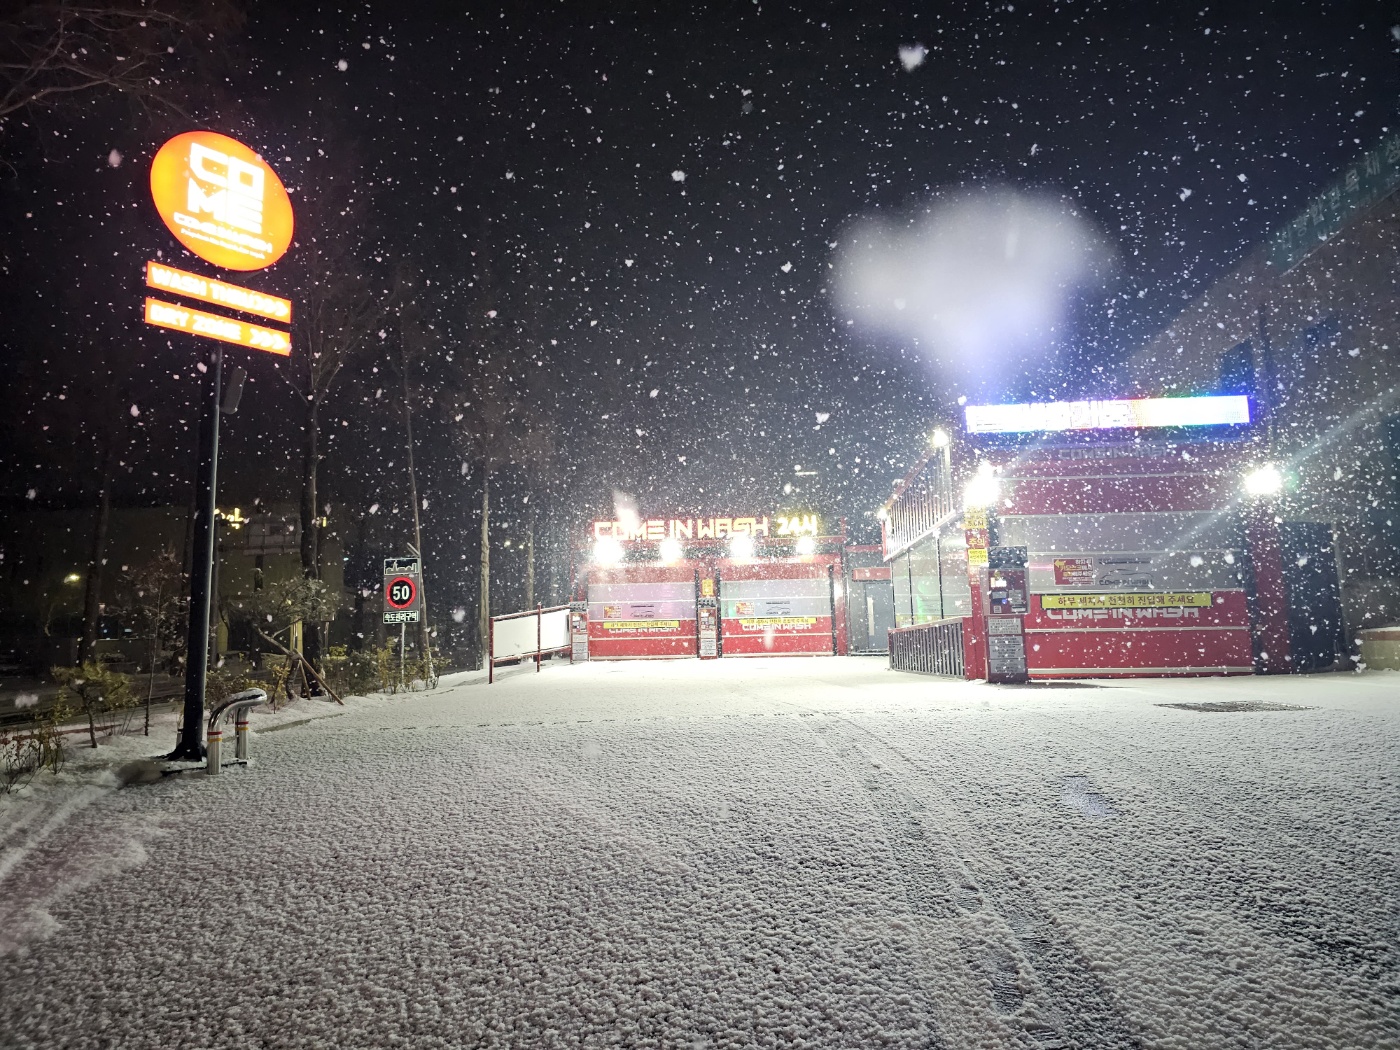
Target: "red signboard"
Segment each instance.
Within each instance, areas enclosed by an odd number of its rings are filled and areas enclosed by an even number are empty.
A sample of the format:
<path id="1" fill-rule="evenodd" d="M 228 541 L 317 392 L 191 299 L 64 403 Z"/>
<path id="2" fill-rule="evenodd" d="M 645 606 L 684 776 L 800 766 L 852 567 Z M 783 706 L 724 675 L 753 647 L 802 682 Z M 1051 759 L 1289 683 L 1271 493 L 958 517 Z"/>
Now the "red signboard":
<path id="1" fill-rule="evenodd" d="M 1240 674 L 1252 672 L 1252 644 L 1246 600 L 1243 590 L 1213 591 L 1209 605 L 1197 607 L 1188 605 L 1132 607 L 1044 608 L 1043 595 L 1032 595 L 1030 613 L 1025 617 L 1026 659 L 1032 677 L 1088 677 L 1148 675 Z"/>
<path id="2" fill-rule="evenodd" d="M 852 569 L 851 576 L 852 581 L 880 581 L 893 579 L 890 566 L 876 566 L 874 567 L 858 567 Z"/>
<path id="3" fill-rule="evenodd" d="M 1053 563 L 1054 577 L 1056 586 L 1091 586 L 1096 582 L 1094 558 L 1054 558 Z"/>
<path id="4" fill-rule="evenodd" d="M 720 571 L 721 646 L 724 657 L 800 653 L 828 655 L 834 651 L 832 592 L 828 564 L 819 562 L 721 562 Z"/>

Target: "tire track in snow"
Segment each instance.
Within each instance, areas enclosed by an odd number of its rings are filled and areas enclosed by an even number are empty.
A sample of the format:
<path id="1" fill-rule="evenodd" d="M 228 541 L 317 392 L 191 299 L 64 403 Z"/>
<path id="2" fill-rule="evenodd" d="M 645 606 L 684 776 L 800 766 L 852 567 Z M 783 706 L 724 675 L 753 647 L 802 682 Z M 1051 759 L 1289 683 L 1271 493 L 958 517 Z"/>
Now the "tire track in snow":
<path id="1" fill-rule="evenodd" d="M 989 851 L 976 849 L 971 842 L 985 839 L 950 799 L 923 792 L 918 797 L 903 784 L 927 778 L 908 756 L 851 718 L 837 717 L 815 730 L 869 796 L 903 874 L 911 909 L 946 925 L 949 918 L 963 931 L 955 938 L 966 966 L 979 977 L 997 1013 L 994 1023 L 1016 1046 L 1043 1050 L 1135 1050 L 1143 1045 L 1067 932 L 1040 903 L 1035 891 Z"/>
<path id="2" fill-rule="evenodd" d="M 1307 854 L 1315 867 L 1326 867 L 1344 855 L 1348 866 L 1357 869 L 1359 880 L 1382 886 L 1394 882 L 1396 872 L 1379 858 L 1340 838 L 1324 846 L 1294 836 L 1280 842 L 1278 825 L 1270 823 L 1266 834 L 1249 835 L 1256 821 L 1232 796 L 1195 786 L 1179 765 L 1168 768 L 1147 758 L 1141 748 L 1130 750 L 1130 743 L 1103 731 L 1086 721 L 1047 709 L 1045 715 L 1072 730 L 1058 736 L 1061 740 L 1091 737 L 1101 741 L 1116 762 L 1131 766 L 1153 785 L 1158 797 L 1172 799 L 1186 810 L 1192 825 L 1191 834 L 1206 848 L 1225 857 L 1211 885 L 1212 901 L 1226 900 L 1233 909 L 1257 928 L 1288 944 L 1305 956 L 1353 972 L 1363 980 L 1400 989 L 1400 962 L 1396 944 L 1377 940 L 1360 931 L 1349 934 L 1340 929 L 1327 930 L 1318 924 L 1319 914 L 1343 921 L 1345 913 L 1329 907 L 1329 900 L 1311 895 L 1311 887 L 1296 885 L 1295 871 L 1273 859 Z M 1232 829 L 1228 836 L 1221 833 L 1222 826 Z M 1236 856 L 1247 851 L 1249 862 Z"/>

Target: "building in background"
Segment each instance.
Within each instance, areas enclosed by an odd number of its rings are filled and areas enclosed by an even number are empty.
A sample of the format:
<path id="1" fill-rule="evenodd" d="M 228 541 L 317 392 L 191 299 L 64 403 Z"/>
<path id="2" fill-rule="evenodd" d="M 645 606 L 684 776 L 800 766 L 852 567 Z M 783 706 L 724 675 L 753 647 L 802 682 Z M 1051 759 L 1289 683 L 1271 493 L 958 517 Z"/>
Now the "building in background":
<path id="1" fill-rule="evenodd" d="M 1215 392 L 1249 394 L 1258 409 L 1264 449 L 1285 475 L 1278 513 L 1289 522 L 1310 523 L 1318 536 L 1334 531 L 1347 623 L 1350 630 L 1400 623 L 1400 311 L 1400 200 L 1400 132 L 1395 132 L 1343 170 L 1297 216 L 1233 270 L 1194 300 L 1169 326 L 1130 357 L 1130 372 L 1140 394 L 1151 395 Z"/>
<path id="2" fill-rule="evenodd" d="M 92 529 L 92 509 L 32 511 L 12 518 L 16 526 L 0 560 L 0 648 L 13 672 L 38 673 L 51 666 L 75 663 L 82 628 L 84 584 Z M 249 624 L 227 614 L 231 598 L 301 574 L 299 512 L 290 504 L 245 509 L 221 508 L 217 535 L 218 653 L 245 652 L 259 648 Z M 133 586 L 131 576 L 163 554 L 173 554 L 177 565 L 186 568 L 189 539 L 188 507 L 153 507 L 149 508 L 114 508 L 110 513 L 102 580 L 97 649 L 99 658 L 120 664 L 143 664 L 148 660 L 143 644 L 133 644 L 124 608 Z M 344 592 L 344 560 L 336 532 L 328 531 L 322 542 L 322 576 L 335 591 Z M 182 575 L 178 586 L 185 595 L 188 582 Z M 348 605 L 343 615 L 348 630 Z"/>
<path id="3" fill-rule="evenodd" d="M 888 626 L 888 584 L 864 548 L 860 553 L 862 614 L 853 622 L 847 605 L 851 587 L 844 530 L 827 536 L 817 515 L 806 513 L 592 522 L 587 541 L 579 550 L 575 594 L 580 607 L 586 606 L 587 657 L 593 659 L 719 658 L 784 655 L 846 655 L 854 622 L 859 629 L 859 651 L 883 651 L 883 632 Z"/>
<path id="4" fill-rule="evenodd" d="M 1276 673 L 1338 667 L 1345 645 L 1330 532 L 1282 519 L 1279 502 L 1280 474 L 1270 463 L 1263 429 L 1251 424 L 1247 395 L 1201 397 L 968 406 L 960 434 L 938 430 L 929 450 L 882 509 L 884 559 L 892 572 L 897 628 L 891 632 L 890 659 L 896 669 L 1006 681 L 1042 678 Z"/>

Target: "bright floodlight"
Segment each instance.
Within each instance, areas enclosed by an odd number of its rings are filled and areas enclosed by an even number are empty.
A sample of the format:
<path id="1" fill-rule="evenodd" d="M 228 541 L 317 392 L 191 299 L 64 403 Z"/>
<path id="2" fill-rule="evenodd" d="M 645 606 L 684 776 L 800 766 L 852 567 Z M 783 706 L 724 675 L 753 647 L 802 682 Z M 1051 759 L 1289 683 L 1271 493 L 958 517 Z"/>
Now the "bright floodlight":
<path id="1" fill-rule="evenodd" d="M 1281 491 L 1283 484 L 1283 477 L 1277 467 L 1271 464 L 1266 464 L 1245 475 L 1244 480 L 1244 486 L 1247 493 L 1253 496 L 1268 496 L 1277 494 Z"/>
<path id="2" fill-rule="evenodd" d="M 600 537 L 595 541 L 593 553 L 593 561 L 597 564 L 606 566 L 615 565 L 622 561 L 624 552 L 621 544 L 617 539 L 610 537 Z"/>
<path id="3" fill-rule="evenodd" d="M 800 555 L 809 555 L 815 553 L 816 545 L 814 537 L 810 536 L 803 536 L 798 539 L 796 546 L 796 552 Z"/>
<path id="4" fill-rule="evenodd" d="M 661 541 L 659 549 L 661 560 L 668 564 L 679 561 L 682 555 L 682 546 L 679 540 L 673 537 L 669 537 Z"/>
<path id="5" fill-rule="evenodd" d="M 753 538 L 747 534 L 736 534 L 731 536 L 729 543 L 729 553 L 731 558 L 740 559 L 752 558 L 754 551 Z"/>
<path id="6" fill-rule="evenodd" d="M 1000 495 L 999 481 L 993 473 L 990 463 L 983 461 L 978 468 L 978 472 L 965 488 L 963 501 L 965 509 L 983 509 L 992 507 L 998 502 Z"/>
<path id="7" fill-rule="evenodd" d="M 929 438 L 930 445 L 934 448 L 940 449 L 948 447 L 950 443 L 950 438 L 948 433 L 945 429 L 938 427 L 933 430 Z"/>

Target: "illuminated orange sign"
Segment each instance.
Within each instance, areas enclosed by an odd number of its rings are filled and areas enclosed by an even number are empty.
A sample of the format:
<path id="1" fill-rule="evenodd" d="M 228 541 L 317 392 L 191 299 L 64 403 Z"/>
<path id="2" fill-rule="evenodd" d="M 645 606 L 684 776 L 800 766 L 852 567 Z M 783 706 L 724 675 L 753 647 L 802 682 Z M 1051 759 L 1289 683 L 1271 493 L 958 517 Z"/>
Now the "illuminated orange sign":
<path id="1" fill-rule="evenodd" d="M 148 324 L 284 356 L 290 355 L 290 338 L 288 333 L 147 297 L 145 301 L 145 320 Z"/>
<path id="2" fill-rule="evenodd" d="M 146 265 L 146 283 L 149 287 L 173 292 L 206 302 L 260 315 L 284 323 L 291 323 L 291 302 L 286 299 L 201 276 L 154 262 L 148 261 Z"/>
<path id="3" fill-rule="evenodd" d="M 816 515 L 803 514 L 788 516 L 776 516 L 770 521 L 769 516 L 718 517 L 691 519 L 662 519 L 640 520 L 632 524 L 619 521 L 600 520 L 592 523 L 592 535 L 594 539 L 610 538 L 620 540 L 655 541 L 670 538 L 682 540 L 715 539 L 738 535 L 786 537 L 815 536 L 820 535 L 820 521 Z"/>
<path id="4" fill-rule="evenodd" d="M 245 272 L 266 268 L 280 259 L 291 243 L 294 224 L 292 207 L 284 186 L 269 166 L 251 149 L 234 139 L 207 130 L 181 133 L 165 143 L 153 159 L 150 177 L 152 196 L 160 216 L 177 239 L 194 254 L 218 267 Z"/>

